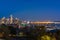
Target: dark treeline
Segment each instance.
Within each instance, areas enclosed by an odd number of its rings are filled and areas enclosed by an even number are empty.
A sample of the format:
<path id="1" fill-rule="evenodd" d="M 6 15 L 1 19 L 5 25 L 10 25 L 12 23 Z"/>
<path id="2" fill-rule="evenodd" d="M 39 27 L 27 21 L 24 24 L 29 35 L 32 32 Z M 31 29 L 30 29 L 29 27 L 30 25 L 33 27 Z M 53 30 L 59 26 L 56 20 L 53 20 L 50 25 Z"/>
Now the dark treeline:
<path id="1" fill-rule="evenodd" d="M 0 25 L 0 33 L 3 33 L 3 37 L 7 40 L 11 39 L 9 40 L 11 40 L 12 37 L 15 37 L 13 36 L 9 36 L 9 34 L 12 35 L 21 35 L 19 34 L 24 33 L 22 34 L 27 36 L 19 36 L 15 36 L 17 39 L 21 39 L 21 37 L 22 37 L 23 40 L 26 38 L 26 40 L 60 40 L 60 30 L 55 29 L 57 30 L 46 31 L 46 27 L 44 26 L 33 26 L 35 27 L 31 26 L 31 27 L 26 26 L 22 28 L 18 28 L 18 24 L 17 26 L 7 25 L 4 24 Z"/>

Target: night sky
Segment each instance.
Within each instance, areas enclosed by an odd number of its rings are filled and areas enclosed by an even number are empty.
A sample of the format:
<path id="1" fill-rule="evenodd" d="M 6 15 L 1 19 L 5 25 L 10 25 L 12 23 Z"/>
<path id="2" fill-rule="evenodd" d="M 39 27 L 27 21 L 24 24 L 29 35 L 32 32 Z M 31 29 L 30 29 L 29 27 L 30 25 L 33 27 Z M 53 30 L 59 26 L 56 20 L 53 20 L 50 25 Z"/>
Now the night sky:
<path id="1" fill-rule="evenodd" d="M 55 21 L 60 21 L 60 1 L 56 0 L 0 0 L 0 18 L 4 17 L 2 16 L 9 17 L 11 13 L 13 16 L 13 17 L 17 17 L 23 20 L 37 21 L 41 21 L 44 20 L 42 21 L 47 20 L 55 20 L 53 21 L 57 20 Z"/>

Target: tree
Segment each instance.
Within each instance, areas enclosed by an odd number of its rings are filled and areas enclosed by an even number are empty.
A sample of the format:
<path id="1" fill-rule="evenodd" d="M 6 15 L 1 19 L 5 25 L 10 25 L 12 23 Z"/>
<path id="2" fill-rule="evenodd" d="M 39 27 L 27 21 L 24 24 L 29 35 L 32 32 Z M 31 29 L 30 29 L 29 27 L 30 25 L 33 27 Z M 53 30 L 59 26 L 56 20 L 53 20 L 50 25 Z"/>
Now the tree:
<path id="1" fill-rule="evenodd" d="M 37 35 L 37 38 L 41 40 L 41 36 L 45 34 L 46 33 L 45 29 L 46 31 L 46 27 L 44 26 L 35 26 Z"/>
<path id="2" fill-rule="evenodd" d="M 8 40 L 9 36 L 8 38 L 9 35 L 10 30 L 9 32 L 8 27 L 8 26 L 4 24 L 3 23 L 0 27 L 2 31 L 3 33 L 4 31 L 4 35 L 3 36 Z"/>

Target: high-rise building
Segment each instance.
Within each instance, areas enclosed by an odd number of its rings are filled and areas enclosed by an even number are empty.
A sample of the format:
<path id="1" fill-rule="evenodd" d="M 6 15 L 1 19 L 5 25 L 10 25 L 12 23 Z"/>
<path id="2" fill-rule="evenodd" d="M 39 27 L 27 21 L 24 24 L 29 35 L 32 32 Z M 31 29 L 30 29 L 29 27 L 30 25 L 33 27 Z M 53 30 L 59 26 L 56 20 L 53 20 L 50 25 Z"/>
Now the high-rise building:
<path id="1" fill-rule="evenodd" d="M 9 24 L 9 18 L 6 19 L 6 24 Z"/>
<path id="2" fill-rule="evenodd" d="M 6 18 L 4 17 L 0 19 L 0 24 L 19 24 L 20 22 L 21 21 L 17 18 L 13 18 L 13 16 L 11 14 L 9 18 Z"/>
<path id="3" fill-rule="evenodd" d="M 12 22 L 15 24 L 19 24 L 19 19 L 18 18 L 14 18 L 16 19 Z"/>
<path id="4" fill-rule="evenodd" d="M 1 24 L 4 24 L 5 22 L 5 18 L 4 16 L 1 20 Z"/>
<path id="5" fill-rule="evenodd" d="M 10 24 L 14 23 L 13 22 L 13 18 L 11 14 L 10 17 L 9 21 L 10 19 Z"/>

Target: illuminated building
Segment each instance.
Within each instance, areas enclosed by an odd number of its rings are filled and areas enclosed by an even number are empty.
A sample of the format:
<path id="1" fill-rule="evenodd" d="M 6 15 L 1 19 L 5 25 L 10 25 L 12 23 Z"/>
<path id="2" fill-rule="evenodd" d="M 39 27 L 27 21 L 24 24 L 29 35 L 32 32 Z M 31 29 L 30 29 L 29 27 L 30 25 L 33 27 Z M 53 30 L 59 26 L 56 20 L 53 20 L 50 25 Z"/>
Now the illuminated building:
<path id="1" fill-rule="evenodd" d="M 13 18 L 11 14 L 10 16 L 10 19 L 9 20 L 11 25 L 13 22 Z"/>
<path id="2" fill-rule="evenodd" d="M 20 22 L 21 21 L 17 18 L 13 18 L 13 16 L 11 14 L 9 18 L 6 18 L 4 17 L 0 19 L 0 24 L 19 24 Z"/>
<path id="3" fill-rule="evenodd" d="M 9 18 L 6 19 L 6 24 L 9 24 Z"/>
<path id="4" fill-rule="evenodd" d="M 14 18 L 16 19 L 12 22 L 15 24 L 19 24 L 19 22 L 20 22 L 18 18 Z"/>
<path id="5" fill-rule="evenodd" d="M 5 18 L 4 16 L 1 20 L 1 24 L 4 24 L 5 22 Z"/>

